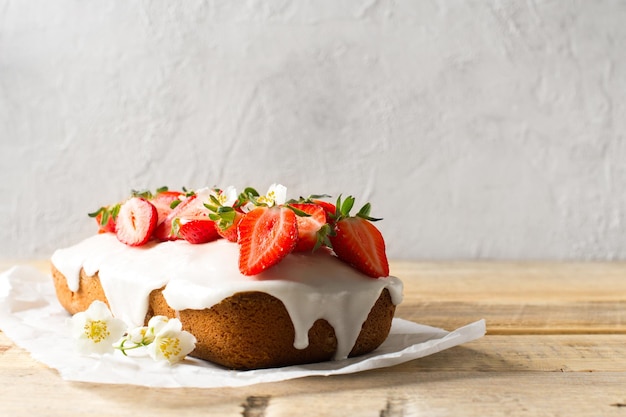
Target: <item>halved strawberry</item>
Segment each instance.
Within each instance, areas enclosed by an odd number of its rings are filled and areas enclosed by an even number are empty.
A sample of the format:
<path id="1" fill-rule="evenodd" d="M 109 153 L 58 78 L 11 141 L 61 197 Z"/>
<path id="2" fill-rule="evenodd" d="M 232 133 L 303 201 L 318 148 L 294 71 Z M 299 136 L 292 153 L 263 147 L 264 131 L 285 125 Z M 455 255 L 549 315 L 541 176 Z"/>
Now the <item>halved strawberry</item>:
<path id="1" fill-rule="evenodd" d="M 339 213 L 334 228 L 334 233 L 329 236 L 333 251 L 338 258 L 351 265 L 365 274 L 374 278 L 389 276 L 389 267 L 385 249 L 385 243 L 381 233 L 370 221 L 380 220 L 369 217 L 370 204 L 366 204 L 355 217 L 350 217 L 349 212 L 354 202 L 353 197 L 348 197 L 343 205 L 340 198 L 337 203 Z"/>
<path id="2" fill-rule="evenodd" d="M 175 220 L 178 236 L 192 244 L 200 244 L 209 242 L 215 240 L 220 237 L 216 229 L 214 222 L 206 217 L 194 218 L 183 218 Z"/>
<path id="3" fill-rule="evenodd" d="M 176 218 L 183 218 L 208 217 L 209 212 L 197 194 L 192 194 L 181 201 L 166 217 L 158 226 L 155 232 L 156 238 L 162 241 L 171 240 L 175 240 L 179 238 L 177 234 L 172 228 L 173 222 Z"/>
<path id="4" fill-rule="evenodd" d="M 381 233 L 374 225 L 367 220 L 359 217 L 350 217 L 337 222 L 335 226 L 335 236 L 330 236 L 330 240 L 334 251 L 338 258 L 351 265 L 367 275 L 375 278 L 389 276 L 389 268 L 385 250 L 385 244 Z"/>
<path id="5" fill-rule="evenodd" d="M 116 235 L 119 240 L 124 243 L 131 246 L 139 246 L 145 244 L 150 238 L 157 225 L 157 220 L 158 216 L 157 211 L 153 204 L 141 197 L 132 197 L 121 205 L 117 216 L 116 227 Z"/>
<path id="6" fill-rule="evenodd" d="M 239 269 L 243 275 L 255 275 L 278 263 L 294 249 L 298 238 L 296 214 L 288 208 L 275 206 L 276 207 L 258 207 L 246 214 L 239 223 L 238 229 L 240 250 L 239 263 Z"/>
<path id="7" fill-rule="evenodd" d="M 310 216 L 297 216 L 298 237 L 298 241 L 294 251 L 311 251 L 318 246 L 318 233 L 322 227 L 327 223 L 326 211 L 322 206 L 315 203 L 292 203 L 290 206 L 309 215 Z"/>

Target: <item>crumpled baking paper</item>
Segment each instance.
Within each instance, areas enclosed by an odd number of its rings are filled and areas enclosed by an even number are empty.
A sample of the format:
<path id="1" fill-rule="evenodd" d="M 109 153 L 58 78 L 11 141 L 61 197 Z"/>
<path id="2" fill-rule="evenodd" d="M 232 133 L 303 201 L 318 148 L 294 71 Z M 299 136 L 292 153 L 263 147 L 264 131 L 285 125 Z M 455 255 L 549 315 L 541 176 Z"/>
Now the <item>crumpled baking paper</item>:
<path id="1" fill-rule="evenodd" d="M 229 370 L 205 361 L 189 358 L 174 366 L 156 362 L 147 356 L 127 357 L 120 352 L 98 356 L 84 356 L 76 353 L 67 322 L 70 315 L 61 307 L 56 298 L 51 277 L 30 266 L 16 266 L 0 274 L 0 329 L 18 345 L 29 351 L 33 358 L 57 370 L 65 380 L 100 383 L 127 384 L 154 387 L 185 387 L 208 388 L 245 386 L 258 383 L 273 382 L 309 376 L 326 376 L 352 373 L 391 366 L 429 355 L 482 337 L 486 331 L 485 320 L 480 320 L 451 332 L 399 319 L 394 319 L 389 337 L 378 349 L 369 354 L 344 360 L 271 369 L 244 371 Z"/>

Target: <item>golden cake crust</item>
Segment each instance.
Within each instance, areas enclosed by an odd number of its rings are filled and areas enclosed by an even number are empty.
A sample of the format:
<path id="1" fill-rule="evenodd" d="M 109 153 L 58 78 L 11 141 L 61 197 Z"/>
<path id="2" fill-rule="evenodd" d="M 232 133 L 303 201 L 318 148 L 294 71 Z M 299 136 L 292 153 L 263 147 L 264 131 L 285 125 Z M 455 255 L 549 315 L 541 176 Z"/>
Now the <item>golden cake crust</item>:
<path id="1" fill-rule="evenodd" d="M 189 309 L 176 312 L 166 303 L 161 288 L 150 293 L 148 312 L 145 321 L 156 315 L 180 318 L 184 329 L 192 333 L 197 339 L 196 347 L 190 356 L 210 361 L 232 369 L 253 369 L 319 362 L 332 359 L 337 346 L 337 341 L 333 327 L 326 320 L 318 319 L 309 331 L 309 347 L 297 350 L 293 345 L 295 330 L 285 306 L 279 299 L 262 292 L 241 292 L 227 298 L 211 308 L 200 310 Z M 349 356 L 357 356 L 373 351 L 386 339 L 390 330 L 395 308 L 388 290 L 384 289 L 369 314 Z M 57 297 L 62 305 L 71 315 L 86 310 L 93 301 L 98 300 L 108 303 L 97 274 L 89 276 L 81 269 L 78 291 L 72 292 L 69 288 L 65 277 L 52 264 L 52 274 Z"/>

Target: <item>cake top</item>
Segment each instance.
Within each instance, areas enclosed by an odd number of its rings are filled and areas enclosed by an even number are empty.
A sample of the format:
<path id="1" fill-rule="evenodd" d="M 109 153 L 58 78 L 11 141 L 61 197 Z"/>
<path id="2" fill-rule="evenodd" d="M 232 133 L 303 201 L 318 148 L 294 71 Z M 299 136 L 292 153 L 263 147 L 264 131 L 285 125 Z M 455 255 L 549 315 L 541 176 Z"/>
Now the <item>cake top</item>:
<path id="1" fill-rule="evenodd" d="M 120 242 L 133 247 L 158 244 L 162 242 L 184 240 L 191 244 L 198 245 L 209 243 L 221 238 L 238 246 L 238 268 L 241 274 L 262 280 L 263 272 L 282 262 L 291 253 L 321 252 L 337 258 L 369 277 L 375 278 L 388 277 L 389 269 L 383 236 L 373 223 L 381 219 L 370 217 L 371 206 L 368 202 L 354 215 L 350 214 L 355 202 L 353 197 L 338 197 L 335 203 L 325 201 L 328 195 L 314 195 L 287 200 L 287 189 L 279 184 L 273 184 L 264 196 L 249 186 L 239 194 L 234 187 L 171 191 L 165 186 L 154 191 L 133 191 L 128 199 L 111 205 L 104 206 L 89 215 L 95 218 L 99 226 L 99 232 L 114 234 Z"/>

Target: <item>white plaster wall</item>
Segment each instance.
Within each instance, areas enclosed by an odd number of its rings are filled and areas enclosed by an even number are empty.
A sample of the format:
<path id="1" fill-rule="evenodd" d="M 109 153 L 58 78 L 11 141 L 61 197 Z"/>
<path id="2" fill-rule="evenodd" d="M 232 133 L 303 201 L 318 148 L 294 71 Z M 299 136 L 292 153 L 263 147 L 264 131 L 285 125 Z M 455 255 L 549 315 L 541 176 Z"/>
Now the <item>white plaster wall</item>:
<path id="1" fill-rule="evenodd" d="M 362 1 L 358 0 L 288 1 L 100 1 L 0 0 L 0 259 L 47 258 L 56 247 L 69 245 L 96 231 L 86 212 L 125 197 L 131 188 L 155 188 L 159 186 L 253 185 L 262 190 L 275 180 L 286 185 L 294 196 L 311 193 L 354 194 L 360 203 L 371 201 L 392 258 L 419 259 L 626 259 L 626 1 Z"/>

